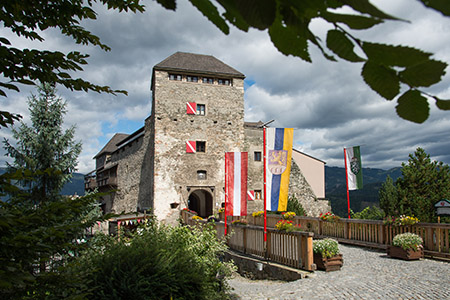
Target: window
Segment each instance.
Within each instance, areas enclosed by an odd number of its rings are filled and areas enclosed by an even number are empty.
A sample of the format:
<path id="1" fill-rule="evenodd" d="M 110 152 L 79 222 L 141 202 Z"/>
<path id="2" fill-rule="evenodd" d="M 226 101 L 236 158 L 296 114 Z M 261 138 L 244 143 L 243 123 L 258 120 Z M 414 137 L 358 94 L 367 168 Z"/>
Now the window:
<path id="1" fill-rule="evenodd" d="M 205 152 L 206 148 L 206 142 L 202 141 L 197 141 L 196 144 L 196 152 Z"/>
<path id="2" fill-rule="evenodd" d="M 229 79 L 225 79 L 219 78 L 218 80 L 218 84 L 221 85 L 230 85 L 230 81 Z"/>
<path id="3" fill-rule="evenodd" d="M 200 180 L 206 180 L 207 178 L 207 171 L 205 170 L 198 170 L 197 173 L 197 179 Z"/>
<path id="4" fill-rule="evenodd" d="M 186 78 L 188 82 L 198 82 L 198 77 L 196 76 L 187 76 Z"/>
<path id="5" fill-rule="evenodd" d="M 172 80 L 181 81 L 182 79 L 182 75 L 178 74 L 169 74 L 169 79 Z"/>
<path id="6" fill-rule="evenodd" d="M 213 84 L 214 81 L 213 78 L 203 77 L 202 79 L 203 83 Z"/>
<path id="7" fill-rule="evenodd" d="M 260 200 L 262 199 L 262 195 L 261 190 L 256 190 L 254 191 L 255 195 L 255 200 Z"/>
<path id="8" fill-rule="evenodd" d="M 254 154 L 254 161 L 261 161 L 261 152 L 259 151 L 255 151 Z"/>
<path id="9" fill-rule="evenodd" d="M 199 115 L 205 115 L 206 106 L 203 104 L 197 104 L 196 114 Z"/>
<path id="10" fill-rule="evenodd" d="M 204 141 L 186 141 L 186 153 L 206 152 L 206 142 Z"/>

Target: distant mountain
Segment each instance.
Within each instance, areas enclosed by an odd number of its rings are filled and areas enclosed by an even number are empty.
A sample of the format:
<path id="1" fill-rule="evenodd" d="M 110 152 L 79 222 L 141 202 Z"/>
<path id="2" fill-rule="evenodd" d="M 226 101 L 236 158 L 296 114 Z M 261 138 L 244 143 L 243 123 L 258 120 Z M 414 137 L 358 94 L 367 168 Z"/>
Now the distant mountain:
<path id="1" fill-rule="evenodd" d="M 80 173 L 73 173 L 73 176 L 69 182 L 65 184 L 62 190 L 61 191 L 61 195 L 80 195 L 80 196 L 84 195 L 84 175 Z M 5 173 L 6 172 L 6 168 L 2 167 L 0 167 L 0 175 Z"/>
<path id="2" fill-rule="evenodd" d="M 402 176 L 400 167 L 387 170 L 372 168 L 363 168 L 363 189 L 350 191 L 350 206 L 353 211 L 358 212 L 368 206 L 379 205 L 378 192 L 381 186 L 385 181 L 388 174 L 395 182 L 397 178 Z M 327 167 L 326 165 L 325 170 L 326 198 L 329 199 L 334 213 L 340 216 L 347 216 L 347 202 L 346 181 L 345 168 L 335 167 Z"/>

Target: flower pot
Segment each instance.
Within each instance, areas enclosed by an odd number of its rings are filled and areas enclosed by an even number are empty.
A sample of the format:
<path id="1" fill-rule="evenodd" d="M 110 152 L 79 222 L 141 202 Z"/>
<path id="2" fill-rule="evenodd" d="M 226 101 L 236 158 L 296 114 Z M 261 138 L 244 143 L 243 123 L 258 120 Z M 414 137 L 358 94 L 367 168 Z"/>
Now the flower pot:
<path id="1" fill-rule="evenodd" d="M 222 221 L 224 221 L 225 217 L 225 213 L 223 212 L 219 212 L 219 219 Z"/>
<path id="2" fill-rule="evenodd" d="M 340 270 L 343 264 L 343 255 L 339 254 L 330 258 L 324 257 L 319 253 L 314 253 L 314 262 L 319 270 L 323 270 L 327 272 L 332 271 L 336 271 Z"/>
<path id="3" fill-rule="evenodd" d="M 424 257 L 423 249 L 417 250 L 415 251 L 411 249 L 405 250 L 403 248 L 395 246 L 388 246 L 387 250 L 387 254 L 389 257 L 398 258 L 405 260 L 415 260 L 420 259 Z"/>

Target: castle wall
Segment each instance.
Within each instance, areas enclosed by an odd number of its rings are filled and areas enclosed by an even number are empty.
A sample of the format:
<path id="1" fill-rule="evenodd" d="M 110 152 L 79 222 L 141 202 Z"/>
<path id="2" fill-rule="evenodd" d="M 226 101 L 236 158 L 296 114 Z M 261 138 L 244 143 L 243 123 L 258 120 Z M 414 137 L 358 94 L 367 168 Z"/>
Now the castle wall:
<path id="1" fill-rule="evenodd" d="M 165 219 L 169 222 L 178 217 L 179 210 L 171 208 L 170 203 L 180 203 L 180 207 L 187 207 L 189 194 L 196 189 L 202 188 L 211 193 L 214 200 L 213 207 L 216 211 L 224 200 L 224 153 L 228 151 L 241 151 L 244 139 L 244 91 L 242 79 L 233 79 L 231 86 L 222 85 L 170 80 L 167 72 L 155 70 L 154 75 L 154 103 L 153 110 L 155 121 L 154 132 L 155 136 L 154 175 L 154 213 L 160 219 Z M 206 141 L 206 152 L 186 153 L 186 141 Z M 186 113 L 186 102 L 195 102 L 206 106 L 205 115 L 190 115 Z M 198 179 L 197 171 L 206 171 L 206 179 Z"/>

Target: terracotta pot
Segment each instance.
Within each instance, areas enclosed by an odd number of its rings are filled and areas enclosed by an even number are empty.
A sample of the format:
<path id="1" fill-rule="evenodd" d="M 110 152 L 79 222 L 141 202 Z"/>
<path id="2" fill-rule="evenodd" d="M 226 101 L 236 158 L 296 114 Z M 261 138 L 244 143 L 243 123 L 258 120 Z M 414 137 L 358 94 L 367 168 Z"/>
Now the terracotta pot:
<path id="1" fill-rule="evenodd" d="M 387 250 L 387 254 L 389 257 L 398 258 L 405 260 L 415 260 L 420 259 L 424 257 L 423 249 L 418 250 L 414 251 L 412 249 L 404 250 L 403 248 L 395 246 L 388 246 Z"/>
<path id="2" fill-rule="evenodd" d="M 324 270 L 327 272 L 332 271 L 336 271 L 340 270 L 343 264 L 343 255 L 339 254 L 330 258 L 324 257 L 319 253 L 314 253 L 314 262 L 319 270 Z"/>

